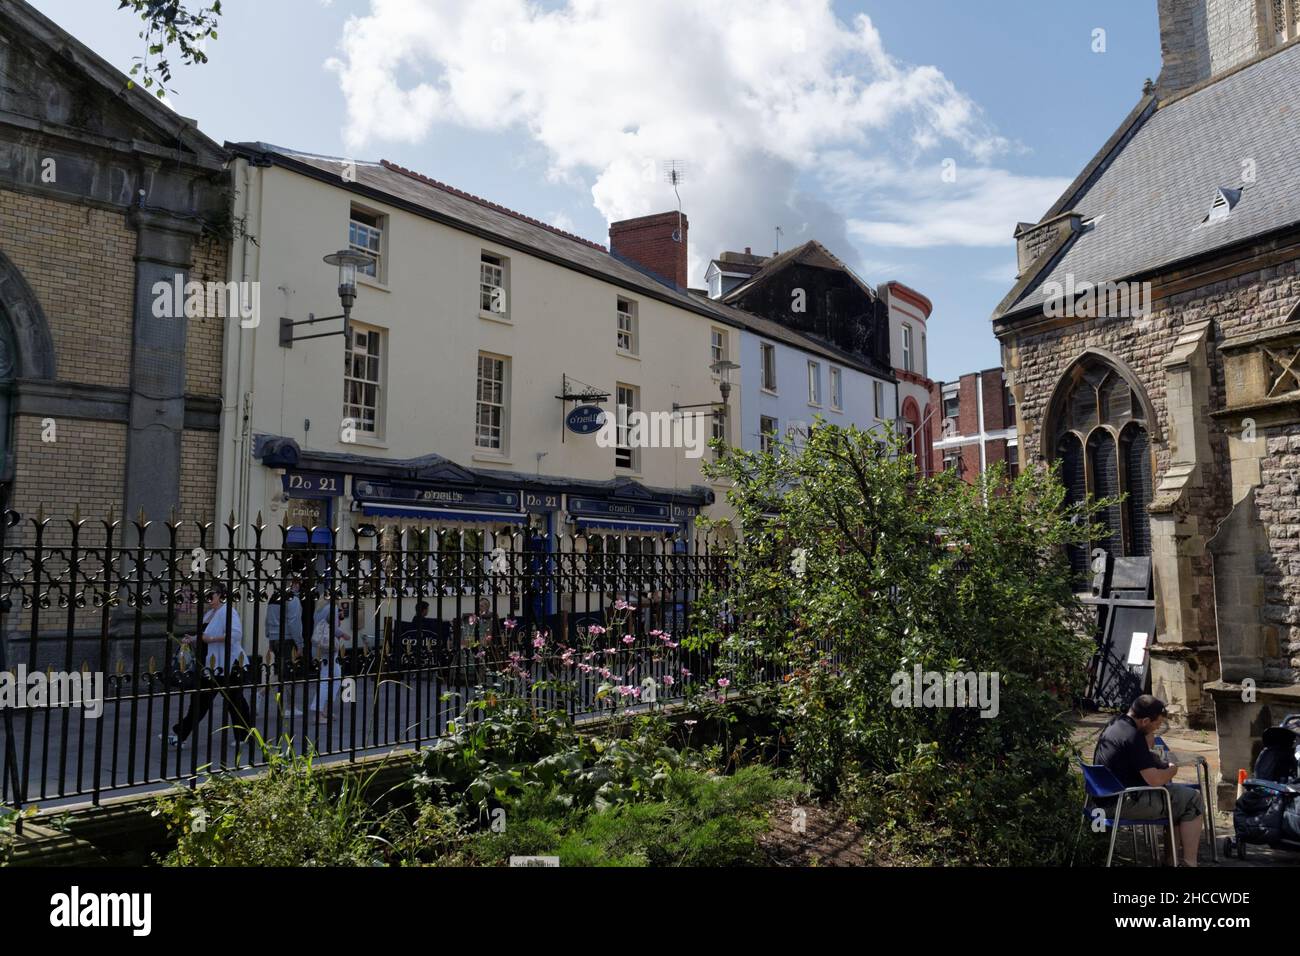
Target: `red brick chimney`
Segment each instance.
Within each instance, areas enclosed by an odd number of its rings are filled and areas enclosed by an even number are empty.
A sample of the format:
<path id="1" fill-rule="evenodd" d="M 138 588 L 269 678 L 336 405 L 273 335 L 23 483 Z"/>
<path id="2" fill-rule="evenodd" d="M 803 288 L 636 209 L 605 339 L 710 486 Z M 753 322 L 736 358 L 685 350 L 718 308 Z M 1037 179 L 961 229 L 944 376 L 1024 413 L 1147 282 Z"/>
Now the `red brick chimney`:
<path id="1" fill-rule="evenodd" d="M 612 223 L 609 228 L 610 249 L 612 253 L 636 263 L 680 288 L 687 288 L 687 236 L 689 225 L 687 217 L 673 211 Z M 674 239 L 680 224 L 681 235 Z"/>

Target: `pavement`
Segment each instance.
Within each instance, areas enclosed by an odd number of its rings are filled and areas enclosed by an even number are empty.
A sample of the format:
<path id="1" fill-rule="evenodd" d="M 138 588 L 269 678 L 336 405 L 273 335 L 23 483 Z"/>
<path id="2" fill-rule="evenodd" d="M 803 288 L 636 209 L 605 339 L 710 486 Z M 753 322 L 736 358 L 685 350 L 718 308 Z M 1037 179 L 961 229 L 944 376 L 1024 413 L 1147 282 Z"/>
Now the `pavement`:
<path id="1" fill-rule="evenodd" d="M 1217 733 L 1212 730 L 1182 729 L 1167 729 L 1159 735 L 1176 754 L 1196 755 L 1204 758 L 1209 766 L 1211 787 L 1209 804 L 1214 815 L 1218 861 L 1214 860 L 1206 843 L 1202 841 L 1199 863 L 1203 866 L 1236 867 L 1259 867 L 1300 866 L 1300 853 L 1260 846 L 1247 846 L 1247 860 L 1240 860 L 1235 855 L 1228 857 L 1223 851 L 1223 838 L 1234 833 L 1231 814 L 1213 809 L 1214 799 L 1213 785 L 1219 780 L 1219 756 Z M 1072 739 L 1085 761 L 1091 761 L 1097 738 L 1111 717 L 1110 713 L 1075 713 Z M 1193 762 L 1184 761 L 1174 782 L 1197 784 L 1197 774 Z M 1127 854 L 1131 866 L 1132 847 L 1127 834 L 1121 833 L 1116 843 L 1116 855 Z M 1143 866 L 1150 860 L 1143 845 L 1138 853 Z"/>

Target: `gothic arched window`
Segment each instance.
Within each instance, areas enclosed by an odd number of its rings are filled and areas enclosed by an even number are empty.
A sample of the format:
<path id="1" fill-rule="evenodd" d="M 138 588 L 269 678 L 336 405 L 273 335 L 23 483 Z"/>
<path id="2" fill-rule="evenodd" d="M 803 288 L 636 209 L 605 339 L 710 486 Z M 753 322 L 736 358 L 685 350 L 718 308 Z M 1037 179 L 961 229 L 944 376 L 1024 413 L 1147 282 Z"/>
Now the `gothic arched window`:
<path id="1" fill-rule="evenodd" d="M 1093 499 L 1125 497 L 1122 503 L 1104 509 L 1095 519 L 1105 530 L 1091 547 L 1104 549 L 1113 557 L 1151 555 L 1151 534 L 1147 510 L 1152 498 L 1152 460 L 1144 405 L 1129 381 L 1103 360 L 1095 359 L 1076 365 L 1070 372 L 1056 400 L 1052 448 L 1061 465 L 1060 478 L 1066 489 L 1068 504 Z M 1082 548 L 1070 548 L 1071 565 L 1082 575 L 1088 571 L 1088 553 Z"/>

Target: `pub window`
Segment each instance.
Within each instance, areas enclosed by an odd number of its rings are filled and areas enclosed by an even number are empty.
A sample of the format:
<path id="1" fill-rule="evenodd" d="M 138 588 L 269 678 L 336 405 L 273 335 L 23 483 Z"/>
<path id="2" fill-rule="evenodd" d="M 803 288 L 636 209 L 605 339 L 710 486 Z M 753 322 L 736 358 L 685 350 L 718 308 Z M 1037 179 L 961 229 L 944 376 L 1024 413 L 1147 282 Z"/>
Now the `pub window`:
<path id="1" fill-rule="evenodd" d="M 776 361 L 775 346 L 763 343 L 761 347 L 762 363 L 762 386 L 764 390 L 773 392 L 777 391 Z"/>
<path id="2" fill-rule="evenodd" d="M 356 432 L 374 436 L 381 431 L 381 401 L 383 345 L 382 332 L 353 322 L 348 331 L 345 352 L 345 395 L 343 413 L 344 425 L 351 423 Z"/>
<path id="3" fill-rule="evenodd" d="M 476 391 L 476 447 L 505 454 L 507 447 L 507 435 L 508 359 L 479 352 Z"/>
<path id="4" fill-rule="evenodd" d="M 348 239 L 350 250 L 358 252 L 367 257 L 368 263 L 358 267 L 357 272 L 383 282 L 383 239 L 385 220 L 384 216 L 353 206 L 350 215 Z"/>
<path id="5" fill-rule="evenodd" d="M 508 259 L 502 256 L 483 251 L 480 258 L 480 314 L 503 319 L 510 319 L 510 312 L 508 298 Z"/>
<path id="6" fill-rule="evenodd" d="M 616 412 L 618 416 L 616 429 L 615 468 L 638 471 L 640 451 L 632 446 L 628 420 L 633 412 L 639 409 L 639 389 L 635 386 L 618 384 L 616 388 Z"/>
<path id="7" fill-rule="evenodd" d="M 723 330 L 715 327 L 711 329 L 711 363 L 714 364 L 728 360 L 727 347 L 727 333 Z"/>
<path id="8" fill-rule="evenodd" d="M 1150 556 L 1151 536 L 1148 509 L 1152 495 L 1152 465 L 1149 438 L 1143 403 L 1129 382 L 1114 369 L 1099 360 L 1075 367 L 1054 412 L 1054 448 L 1069 505 L 1091 498 L 1125 497 L 1122 503 L 1107 507 L 1094 521 L 1103 528 L 1089 548 L 1071 547 L 1070 562 L 1079 575 L 1088 574 L 1090 548 L 1102 548 L 1113 557 Z"/>
<path id="9" fill-rule="evenodd" d="M 638 352 L 637 337 L 637 313 L 636 304 L 630 300 L 619 297 L 617 301 L 617 350 L 623 352 L 634 355 Z"/>

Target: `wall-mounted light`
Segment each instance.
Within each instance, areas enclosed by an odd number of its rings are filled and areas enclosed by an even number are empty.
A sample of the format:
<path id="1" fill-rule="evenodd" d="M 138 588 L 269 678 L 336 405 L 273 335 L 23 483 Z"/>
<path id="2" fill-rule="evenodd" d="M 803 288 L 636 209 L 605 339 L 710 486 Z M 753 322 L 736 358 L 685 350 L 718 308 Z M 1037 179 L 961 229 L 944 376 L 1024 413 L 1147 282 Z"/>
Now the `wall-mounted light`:
<path id="1" fill-rule="evenodd" d="M 311 312 L 307 320 L 293 321 L 283 316 L 280 320 L 280 338 L 279 343 L 282 347 L 291 348 L 294 342 L 342 334 L 346 336 L 349 331 L 350 314 L 356 298 L 356 277 L 359 270 L 371 264 L 373 260 L 364 254 L 350 249 L 345 249 L 323 256 L 324 263 L 336 266 L 338 271 L 338 284 L 337 291 L 343 310 L 341 315 L 317 317 Z M 313 324 L 342 318 L 343 326 L 339 331 L 295 337 L 293 331 L 296 326 Z"/>

